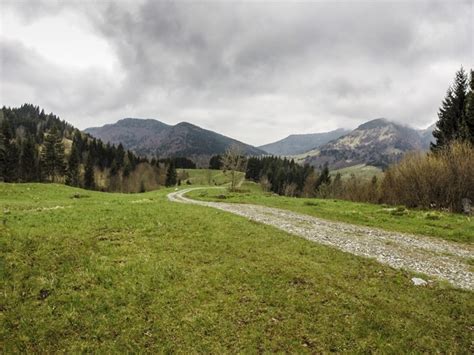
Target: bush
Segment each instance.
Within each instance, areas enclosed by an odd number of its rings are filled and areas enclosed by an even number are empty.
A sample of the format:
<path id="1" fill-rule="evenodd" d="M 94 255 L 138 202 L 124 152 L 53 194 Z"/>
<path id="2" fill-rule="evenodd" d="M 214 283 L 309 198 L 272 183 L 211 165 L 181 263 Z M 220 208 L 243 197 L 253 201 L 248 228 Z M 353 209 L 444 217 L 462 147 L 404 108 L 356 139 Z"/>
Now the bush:
<path id="1" fill-rule="evenodd" d="M 393 204 L 402 204 L 408 207 L 414 207 L 447 209 L 457 212 L 462 212 L 462 198 L 468 198 L 474 201 L 474 148 L 468 143 L 456 142 L 436 153 L 416 153 L 408 155 L 398 164 L 390 167 L 387 171 L 381 185 L 382 202 Z"/>

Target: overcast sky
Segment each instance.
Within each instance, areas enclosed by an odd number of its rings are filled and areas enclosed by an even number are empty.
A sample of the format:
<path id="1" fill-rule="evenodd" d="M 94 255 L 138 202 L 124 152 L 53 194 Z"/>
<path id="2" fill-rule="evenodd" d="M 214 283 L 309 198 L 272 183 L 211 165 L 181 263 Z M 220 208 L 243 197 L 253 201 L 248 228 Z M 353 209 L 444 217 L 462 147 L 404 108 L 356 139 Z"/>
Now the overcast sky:
<path id="1" fill-rule="evenodd" d="M 1 22 L 0 41 L 0 105 L 15 106 L 28 102 L 53 112 L 81 129 L 113 122 L 125 117 L 155 118 L 170 124 L 187 121 L 255 145 L 267 143 L 294 133 L 311 133 L 343 127 L 352 128 L 370 119 L 384 117 L 416 127 L 425 127 L 435 121 L 438 107 L 456 71 L 463 65 L 466 69 L 474 67 L 473 1 L 424 2 L 420 1 L 259 2 L 143 1 L 0 1 Z"/>

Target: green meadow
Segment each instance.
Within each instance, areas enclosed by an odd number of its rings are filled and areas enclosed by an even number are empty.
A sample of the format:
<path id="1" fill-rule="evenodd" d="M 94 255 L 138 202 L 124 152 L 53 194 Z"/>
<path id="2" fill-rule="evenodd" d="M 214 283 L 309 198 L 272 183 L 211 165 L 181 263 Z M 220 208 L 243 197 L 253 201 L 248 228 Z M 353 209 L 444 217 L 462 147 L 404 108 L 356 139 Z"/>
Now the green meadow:
<path id="1" fill-rule="evenodd" d="M 439 282 L 423 288 L 412 286 L 413 273 L 388 267 L 369 259 L 358 257 L 293 236 L 271 227 L 248 221 L 244 218 L 210 208 L 169 202 L 165 195 L 175 189 L 164 189 L 141 194 L 120 194 L 89 191 L 53 184 L 0 184 L 0 272 L 1 278 L 0 311 L 1 353 L 26 352 L 177 352 L 187 353 L 210 352 L 293 352 L 297 353 L 340 352 L 419 353 L 423 352 L 472 353 L 474 301 L 473 294 Z M 383 227 L 423 233 L 458 241 L 472 241 L 472 223 L 455 216 L 440 214 L 439 219 L 425 218 L 422 211 L 394 214 L 384 207 L 336 201 L 293 199 L 265 195 L 255 185 L 243 184 L 247 192 L 231 194 L 219 189 L 192 192 L 197 197 L 216 200 L 234 202 L 260 203 L 344 221 Z M 443 225 L 450 226 L 445 237 L 440 231 Z"/>

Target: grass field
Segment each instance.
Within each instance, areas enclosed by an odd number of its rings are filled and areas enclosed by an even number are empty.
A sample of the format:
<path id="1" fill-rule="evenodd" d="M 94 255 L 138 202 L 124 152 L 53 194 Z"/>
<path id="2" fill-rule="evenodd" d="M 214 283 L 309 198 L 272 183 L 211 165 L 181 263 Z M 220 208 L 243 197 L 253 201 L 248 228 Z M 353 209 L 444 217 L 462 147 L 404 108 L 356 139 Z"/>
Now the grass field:
<path id="1" fill-rule="evenodd" d="M 2 282 L 0 301 L 1 353 L 24 352 L 196 352 L 327 352 L 331 351 L 399 353 L 412 352 L 472 352 L 474 301 L 471 292 L 454 289 L 447 285 L 438 283 L 422 288 L 412 286 L 410 273 L 389 268 L 371 260 L 354 256 L 295 237 L 270 227 L 251 222 L 243 218 L 209 208 L 167 202 L 167 189 L 141 194 L 111 194 L 87 191 L 60 185 L 24 184 L 0 184 L 0 274 Z M 316 207 L 302 204 L 302 209 Z"/>
<path id="2" fill-rule="evenodd" d="M 182 179 L 182 184 L 186 184 L 188 180 L 192 185 L 210 185 L 217 186 L 224 185 L 230 183 L 231 178 L 229 173 L 225 173 L 221 170 L 199 169 L 177 169 L 178 177 L 183 175 L 188 177 L 186 179 Z M 244 178 L 244 173 L 240 172 L 236 172 L 237 182 Z"/>
<path id="3" fill-rule="evenodd" d="M 352 175 L 353 175 L 363 180 L 369 180 L 373 178 L 373 176 L 380 177 L 382 174 L 382 169 L 372 166 L 363 164 L 353 166 L 330 171 L 331 176 L 334 177 L 337 173 L 341 173 L 341 179 L 346 180 L 350 179 Z"/>
<path id="4" fill-rule="evenodd" d="M 235 192 L 231 193 L 223 189 L 216 189 L 198 190 L 190 192 L 188 196 L 197 199 L 219 201 L 257 204 L 286 209 L 326 219 L 382 228 L 387 230 L 431 236 L 458 242 L 474 243 L 474 218 L 456 214 L 433 211 L 411 210 L 400 207 L 327 199 L 299 198 L 285 197 L 263 192 L 258 184 L 250 182 L 245 182 L 242 187 L 241 192 Z"/>

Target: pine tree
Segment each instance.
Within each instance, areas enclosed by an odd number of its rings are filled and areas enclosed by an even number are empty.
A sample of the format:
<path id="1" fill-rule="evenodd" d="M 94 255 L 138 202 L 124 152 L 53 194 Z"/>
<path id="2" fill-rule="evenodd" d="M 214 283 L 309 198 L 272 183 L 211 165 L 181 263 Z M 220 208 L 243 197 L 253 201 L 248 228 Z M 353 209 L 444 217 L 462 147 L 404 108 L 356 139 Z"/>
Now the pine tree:
<path id="1" fill-rule="evenodd" d="M 122 144 L 120 143 L 117 148 L 116 152 L 116 156 L 115 158 L 117 166 L 119 169 L 123 167 L 124 164 L 125 152 Z"/>
<path id="2" fill-rule="evenodd" d="M 0 142 L 1 146 L 0 161 L 0 174 L 5 182 L 13 182 L 17 180 L 19 174 L 18 168 L 19 154 L 19 150 L 15 142 L 12 141 L 13 137 L 12 130 L 10 125 L 7 119 L 3 119 L 1 129 L 2 142 Z"/>
<path id="3" fill-rule="evenodd" d="M 6 160 L 6 150 L 4 144 L 4 139 L 3 134 L 0 130 L 0 181 L 4 181 L 5 180 Z"/>
<path id="4" fill-rule="evenodd" d="M 467 131 L 467 138 L 474 146 L 474 70 L 471 70 L 470 72 L 469 91 L 466 98 L 465 122 L 465 124 Z"/>
<path id="5" fill-rule="evenodd" d="M 79 153 L 76 140 L 73 141 L 70 154 L 68 158 L 66 174 L 66 184 L 72 186 L 80 186 L 80 175 L 79 170 L 80 162 Z"/>
<path id="6" fill-rule="evenodd" d="M 85 168 L 84 181 L 84 187 L 87 189 L 95 189 L 95 184 L 94 167 L 94 163 L 93 159 L 92 154 L 89 154 L 86 164 Z"/>
<path id="7" fill-rule="evenodd" d="M 57 130 L 54 126 L 44 140 L 44 145 L 42 153 L 42 169 L 47 178 L 50 178 L 52 182 L 56 182 L 56 177 L 63 176 L 65 168 L 64 163 L 64 146 L 62 142 L 62 137 Z"/>
<path id="8" fill-rule="evenodd" d="M 7 148 L 6 154 L 7 160 L 6 158 L 7 166 L 6 175 L 7 179 L 4 181 L 10 182 L 14 182 L 18 181 L 20 175 L 19 166 L 20 154 L 20 150 L 16 142 L 13 142 L 8 145 L 8 150 Z"/>
<path id="9" fill-rule="evenodd" d="M 318 178 L 316 185 L 316 189 L 318 189 L 324 184 L 330 184 L 331 180 L 330 174 L 329 171 L 328 164 L 325 164 Z"/>
<path id="10" fill-rule="evenodd" d="M 467 91 L 468 83 L 468 79 L 466 73 L 462 67 L 456 74 L 453 89 L 453 106 L 454 114 L 456 118 L 457 131 L 454 136 L 455 139 L 465 139 L 466 137 L 465 111 Z"/>
<path id="11" fill-rule="evenodd" d="M 168 166 L 166 177 L 165 185 L 168 187 L 173 186 L 175 186 L 177 182 L 177 174 L 175 166 L 173 162 L 171 161 Z"/>
<path id="12" fill-rule="evenodd" d="M 433 135 L 437 141 L 431 144 L 431 150 L 436 151 L 444 147 L 457 139 L 465 139 L 467 135 L 466 130 L 467 132 L 465 117 L 466 94 L 467 84 L 467 75 L 462 67 L 456 74 L 453 86 L 448 89 L 445 99 L 443 101 L 438 113 L 438 120 Z"/>
<path id="13" fill-rule="evenodd" d="M 218 170 L 220 170 L 222 166 L 222 157 L 219 155 L 215 155 L 211 157 L 209 164 L 209 169 Z"/>
<path id="14" fill-rule="evenodd" d="M 20 176 L 22 181 L 26 182 L 33 181 L 37 181 L 38 177 L 37 166 L 37 154 L 35 144 L 33 138 L 29 135 L 22 143 L 21 153 L 20 160 Z"/>

